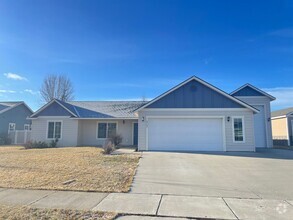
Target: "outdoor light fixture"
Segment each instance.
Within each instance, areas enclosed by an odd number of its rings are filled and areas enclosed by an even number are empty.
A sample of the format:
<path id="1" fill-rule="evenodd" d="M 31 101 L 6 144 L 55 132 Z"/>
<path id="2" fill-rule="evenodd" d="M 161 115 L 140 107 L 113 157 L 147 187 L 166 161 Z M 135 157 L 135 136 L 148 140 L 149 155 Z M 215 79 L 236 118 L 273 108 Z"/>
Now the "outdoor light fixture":
<path id="1" fill-rule="evenodd" d="M 144 115 L 142 118 L 142 122 L 144 122 Z"/>
<path id="2" fill-rule="evenodd" d="M 272 121 L 271 120 L 271 118 L 268 118 L 268 122 Z"/>
<path id="3" fill-rule="evenodd" d="M 125 120 L 123 120 L 123 124 L 125 124 Z"/>
<path id="4" fill-rule="evenodd" d="M 228 116 L 227 119 L 228 123 L 230 120 L 230 116 Z"/>

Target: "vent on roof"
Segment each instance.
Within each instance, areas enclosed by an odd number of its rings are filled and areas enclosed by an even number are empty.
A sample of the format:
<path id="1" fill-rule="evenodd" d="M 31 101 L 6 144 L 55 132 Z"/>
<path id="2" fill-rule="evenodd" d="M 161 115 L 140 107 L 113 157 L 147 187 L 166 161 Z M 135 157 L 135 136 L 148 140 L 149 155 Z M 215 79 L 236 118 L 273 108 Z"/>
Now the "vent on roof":
<path id="1" fill-rule="evenodd" d="M 197 88 L 196 85 L 191 85 L 190 88 L 191 91 L 194 92 L 198 89 Z"/>

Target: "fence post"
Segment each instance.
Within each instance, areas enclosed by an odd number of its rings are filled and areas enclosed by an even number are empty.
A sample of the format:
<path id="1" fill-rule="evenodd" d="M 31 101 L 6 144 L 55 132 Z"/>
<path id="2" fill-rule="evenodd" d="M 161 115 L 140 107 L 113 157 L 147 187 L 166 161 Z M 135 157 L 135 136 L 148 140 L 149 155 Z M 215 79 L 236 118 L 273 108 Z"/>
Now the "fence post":
<path id="1" fill-rule="evenodd" d="M 24 145 L 27 141 L 27 130 L 25 130 L 24 135 Z"/>
<path id="2" fill-rule="evenodd" d="M 15 131 L 15 139 L 14 137 L 15 141 L 14 139 L 14 144 L 17 144 L 17 139 L 18 133 L 16 129 Z"/>

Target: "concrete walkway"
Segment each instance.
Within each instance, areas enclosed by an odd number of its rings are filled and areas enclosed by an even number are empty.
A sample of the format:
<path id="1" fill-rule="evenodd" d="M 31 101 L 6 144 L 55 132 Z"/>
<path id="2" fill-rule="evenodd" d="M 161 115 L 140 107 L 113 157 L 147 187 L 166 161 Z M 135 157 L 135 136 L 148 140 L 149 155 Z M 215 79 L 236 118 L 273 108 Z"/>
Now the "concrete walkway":
<path id="1" fill-rule="evenodd" d="M 8 189 L 0 188 L 0 205 L 25 205 L 40 208 L 54 208 L 102 211 L 108 211 L 123 214 L 119 219 L 123 220 L 128 219 L 132 220 L 141 219 L 149 220 L 166 219 L 202 218 L 227 219 L 255 219 L 259 220 L 266 219 L 292 219 L 293 213 L 293 201 L 281 200 L 255 199 L 243 199 L 215 197 L 183 196 L 152 194 L 120 193 L 96 193 L 86 192 L 64 191 L 29 190 L 19 189 Z"/>

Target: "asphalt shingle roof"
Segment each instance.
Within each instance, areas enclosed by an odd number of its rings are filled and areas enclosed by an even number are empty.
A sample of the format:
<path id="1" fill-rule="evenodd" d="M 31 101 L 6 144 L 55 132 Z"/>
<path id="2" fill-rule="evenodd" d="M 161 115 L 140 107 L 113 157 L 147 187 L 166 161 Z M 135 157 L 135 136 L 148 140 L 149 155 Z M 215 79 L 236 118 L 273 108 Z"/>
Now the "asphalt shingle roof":
<path id="1" fill-rule="evenodd" d="M 0 111 L 2 111 L 3 110 L 19 104 L 23 102 L 18 101 L 20 102 L 0 102 Z"/>
<path id="2" fill-rule="evenodd" d="M 293 113 L 293 107 L 289 108 L 283 109 L 275 111 L 274 110 L 271 114 L 271 117 L 276 117 L 286 115 L 292 113 Z"/>
<path id="3" fill-rule="evenodd" d="M 141 101 L 78 101 L 62 102 L 58 100 L 58 101 L 78 117 L 83 118 L 134 118 L 138 117 L 135 115 L 134 111 L 146 103 L 147 102 Z"/>

